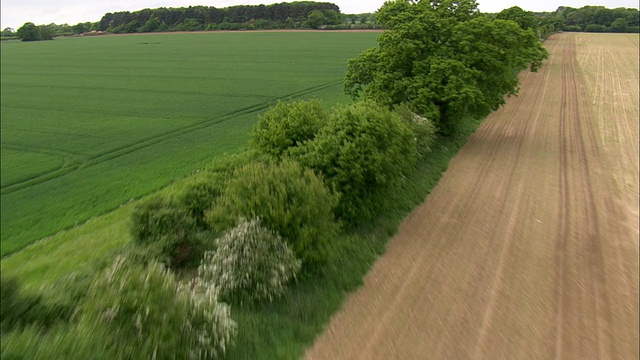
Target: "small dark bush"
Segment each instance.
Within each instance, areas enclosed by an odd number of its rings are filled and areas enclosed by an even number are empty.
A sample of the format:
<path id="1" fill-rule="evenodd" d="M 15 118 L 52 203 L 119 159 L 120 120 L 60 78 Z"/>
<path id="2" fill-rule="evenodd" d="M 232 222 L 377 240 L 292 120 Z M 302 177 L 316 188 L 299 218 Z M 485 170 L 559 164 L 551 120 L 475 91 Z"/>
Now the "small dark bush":
<path id="1" fill-rule="evenodd" d="M 192 258 L 201 238 L 199 238 L 195 219 L 190 216 L 189 212 L 176 201 L 170 198 L 164 198 L 160 196 L 155 196 L 139 204 L 134 210 L 132 217 L 131 232 L 137 244 L 141 245 L 155 257 L 164 263 L 172 267 L 181 267 Z"/>

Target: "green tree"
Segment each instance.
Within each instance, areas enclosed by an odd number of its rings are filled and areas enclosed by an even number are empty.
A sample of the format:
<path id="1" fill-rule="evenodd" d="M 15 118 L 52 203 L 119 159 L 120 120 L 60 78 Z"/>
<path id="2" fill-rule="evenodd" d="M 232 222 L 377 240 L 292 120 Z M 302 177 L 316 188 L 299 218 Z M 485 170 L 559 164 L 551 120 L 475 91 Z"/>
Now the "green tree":
<path id="1" fill-rule="evenodd" d="M 40 32 L 38 28 L 35 24 L 31 22 L 27 22 L 21 27 L 17 30 L 16 35 L 23 41 L 35 41 L 40 40 Z"/>
<path id="2" fill-rule="evenodd" d="M 626 19 L 622 18 L 617 18 L 611 25 L 611 30 L 614 32 L 626 32 L 628 27 L 628 23 Z"/>
<path id="3" fill-rule="evenodd" d="M 318 29 L 321 25 L 325 25 L 327 23 L 327 19 L 324 13 L 320 10 L 314 10 L 309 13 L 309 14 L 305 23 L 306 26 L 313 29 Z"/>
<path id="4" fill-rule="evenodd" d="M 496 18 L 503 20 L 511 20 L 516 22 L 521 28 L 525 30 L 530 29 L 536 30 L 538 26 L 538 21 L 535 17 L 532 12 L 524 11 L 521 7 L 515 6 L 510 8 L 502 10 L 501 12 L 497 14 Z"/>
<path id="5" fill-rule="evenodd" d="M 3 29 L 1 33 L 1 36 L 4 37 L 12 37 L 16 35 L 14 29 L 10 27 L 6 27 L 8 28 Z"/>
<path id="6" fill-rule="evenodd" d="M 147 21 L 146 21 L 144 25 L 138 29 L 138 32 L 153 32 L 157 30 L 160 26 L 161 22 L 159 18 L 155 16 L 153 16 Z"/>
<path id="7" fill-rule="evenodd" d="M 55 35 L 55 31 L 54 27 L 50 24 L 51 25 L 41 25 L 36 28 L 38 28 L 39 36 L 39 40 L 53 40 L 53 39 Z"/>
<path id="8" fill-rule="evenodd" d="M 475 0 L 447 0 L 439 2 L 399 0 L 387 2 L 379 11 L 377 20 L 389 28 L 378 37 L 379 47 L 369 50 L 349 62 L 345 83 L 345 91 L 355 99 L 363 95 L 389 107 L 406 103 L 411 110 L 437 123 L 441 132 L 451 134 L 456 132 L 459 122 L 467 118 L 483 118 L 506 102 L 504 96 L 518 93 L 518 73 L 528 67 L 535 72 L 548 54 L 532 30 L 523 30 L 515 22 L 496 19 L 492 20 L 478 12 Z"/>

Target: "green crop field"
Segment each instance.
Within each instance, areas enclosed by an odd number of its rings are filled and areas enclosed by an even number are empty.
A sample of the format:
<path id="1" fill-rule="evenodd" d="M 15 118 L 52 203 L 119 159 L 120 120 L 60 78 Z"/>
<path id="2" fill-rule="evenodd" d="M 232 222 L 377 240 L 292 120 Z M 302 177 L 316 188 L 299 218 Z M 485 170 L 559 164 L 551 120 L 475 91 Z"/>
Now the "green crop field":
<path id="1" fill-rule="evenodd" d="M 163 34 L 136 36 L 109 36 L 89 38 L 63 38 L 45 42 L 3 42 L 1 50 L 1 141 L 2 147 L 1 206 L 1 252 L 4 256 L 44 237 L 117 207 L 131 199 L 150 193 L 193 171 L 220 154 L 236 152 L 245 146 L 248 133 L 260 112 L 280 99 L 320 97 L 330 104 L 348 100 L 342 95 L 342 80 L 348 59 L 375 45 L 376 33 L 304 32 L 240 32 L 228 33 Z"/>

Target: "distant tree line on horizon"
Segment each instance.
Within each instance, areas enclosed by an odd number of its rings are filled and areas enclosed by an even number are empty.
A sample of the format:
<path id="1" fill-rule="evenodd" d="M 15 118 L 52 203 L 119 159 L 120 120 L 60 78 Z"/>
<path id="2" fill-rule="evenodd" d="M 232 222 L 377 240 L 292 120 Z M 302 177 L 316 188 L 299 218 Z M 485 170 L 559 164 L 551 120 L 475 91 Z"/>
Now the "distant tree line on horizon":
<path id="1" fill-rule="evenodd" d="M 99 22 L 85 22 L 74 25 L 61 24 L 36 25 L 30 22 L 26 23 L 17 31 L 11 28 L 5 28 L 1 34 L 3 39 L 20 39 L 24 41 L 49 40 L 56 36 L 72 36 L 95 31 L 110 33 L 132 33 L 215 30 L 314 29 L 384 29 L 383 25 L 377 22 L 375 13 L 351 14 L 342 14 L 338 6 L 327 2 L 322 3 L 303 1 L 268 5 L 243 5 L 220 8 L 204 6 L 146 9 L 132 12 L 126 11 L 105 14 Z M 525 24 L 543 39 L 558 31 L 640 33 L 640 14 L 638 9 L 628 8 L 609 9 L 602 6 L 586 6 L 579 8 L 562 6 L 553 12 L 530 12 L 517 7 L 513 7 L 492 15 L 499 18 L 513 20 L 521 25 Z"/>

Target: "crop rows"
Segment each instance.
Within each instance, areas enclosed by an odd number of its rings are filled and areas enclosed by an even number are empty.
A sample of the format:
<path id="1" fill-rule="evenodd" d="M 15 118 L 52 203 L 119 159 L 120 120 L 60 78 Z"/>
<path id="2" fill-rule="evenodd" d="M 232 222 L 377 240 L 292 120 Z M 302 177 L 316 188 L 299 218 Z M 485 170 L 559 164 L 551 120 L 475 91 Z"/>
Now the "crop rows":
<path id="1" fill-rule="evenodd" d="M 319 96 L 331 102 L 345 101 L 341 94 L 341 82 L 347 60 L 374 43 L 375 33 L 211 33 L 59 39 L 50 42 L 2 44 L 2 252 L 3 256 L 45 236 L 114 208 L 132 198 L 140 197 L 196 169 L 210 159 L 223 153 L 238 151 L 246 143 L 246 136 L 259 112 L 281 98 Z"/>

